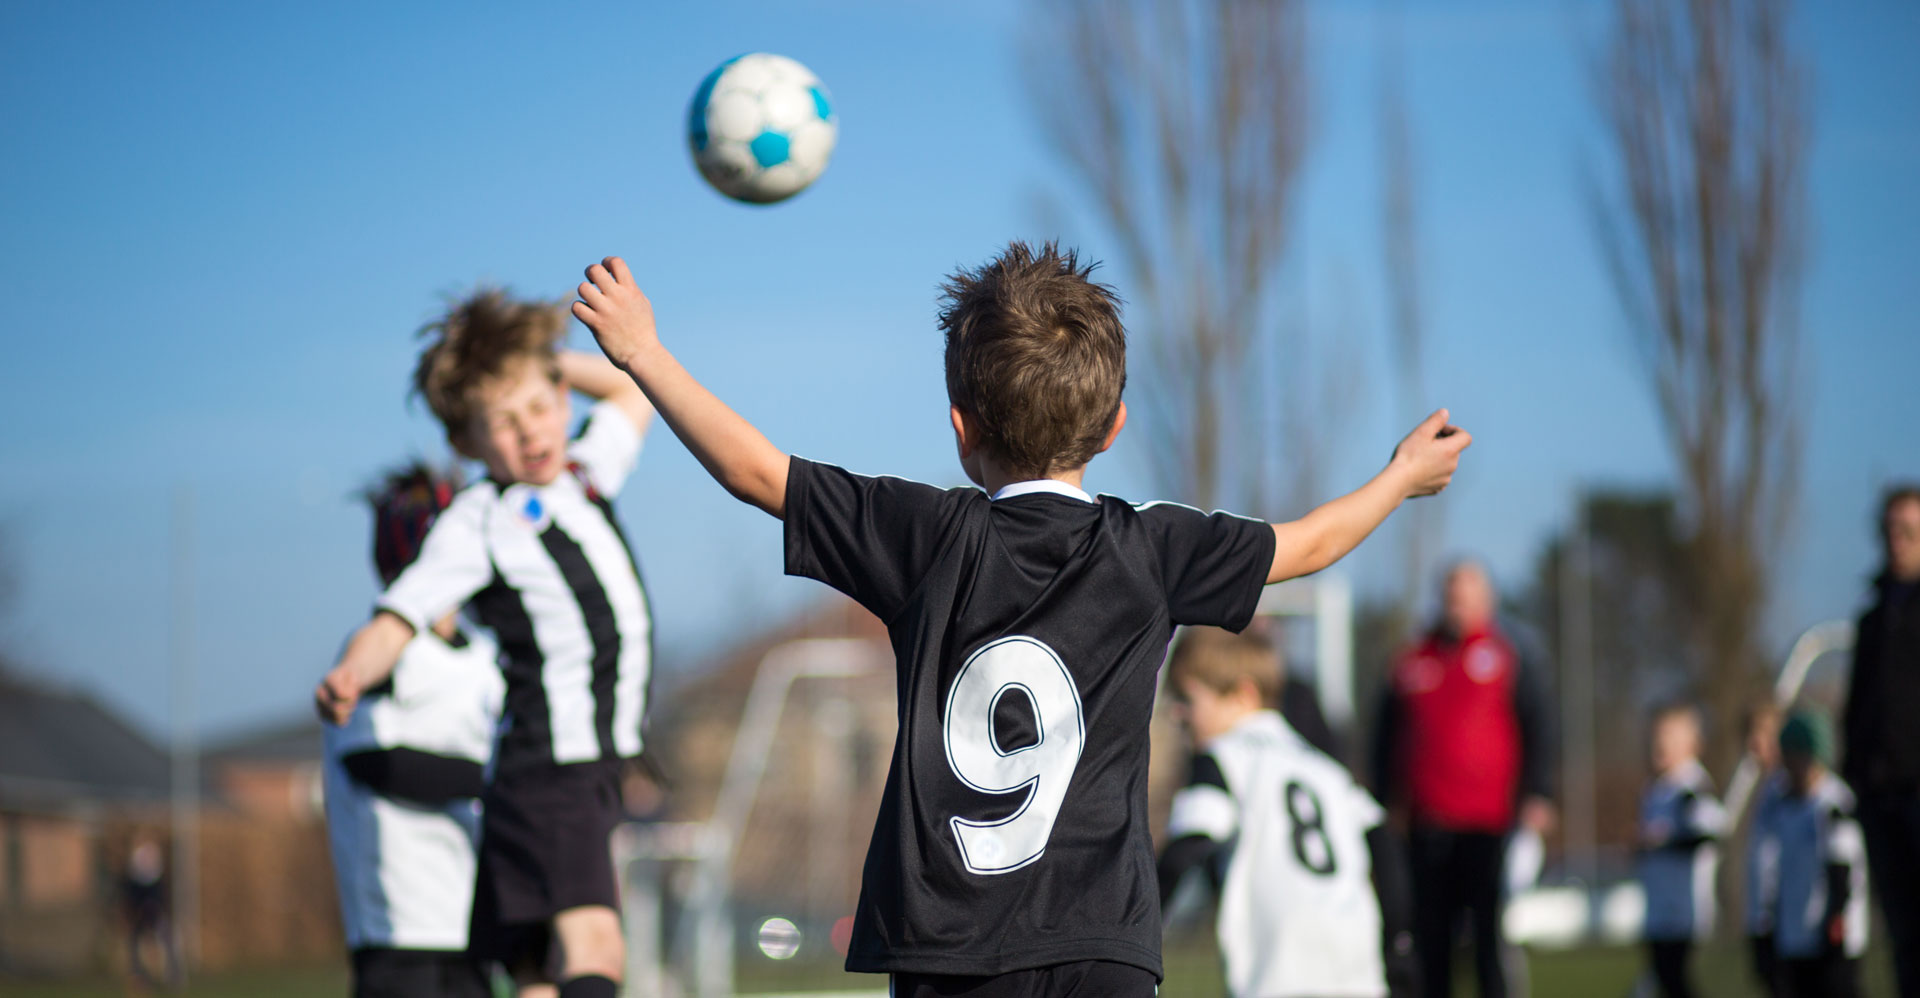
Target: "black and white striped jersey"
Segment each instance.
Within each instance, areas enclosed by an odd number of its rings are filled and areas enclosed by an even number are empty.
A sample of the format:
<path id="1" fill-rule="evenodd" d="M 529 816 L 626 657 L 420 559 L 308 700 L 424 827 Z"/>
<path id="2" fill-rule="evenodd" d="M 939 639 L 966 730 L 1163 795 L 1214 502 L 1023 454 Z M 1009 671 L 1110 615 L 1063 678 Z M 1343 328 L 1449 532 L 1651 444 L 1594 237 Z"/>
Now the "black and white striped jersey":
<path id="1" fill-rule="evenodd" d="M 1384 811 L 1341 764 L 1308 744 L 1276 711 L 1257 711 L 1209 743 L 1194 759 L 1192 780 L 1174 798 L 1167 830 L 1169 841 L 1197 835 L 1219 845 L 1225 859 L 1215 927 L 1224 959 L 1228 993 L 1239 998 L 1288 998 L 1292 996 L 1381 996 L 1388 994 L 1383 915 L 1375 887 L 1369 834 L 1383 822 Z"/>
<path id="2" fill-rule="evenodd" d="M 497 761 L 502 768 L 638 757 L 651 668 L 651 616 L 638 567 L 610 506 L 636 463 L 642 439 L 633 423 L 616 405 L 595 404 L 584 428 L 568 448 L 570 468 L 547 486 L 482 480 L 463 490 L 433 524 L 417 560 L 394 581 L 378 604 L 423 632 L 432 620 L 463 605 L 498 638 L 507 683 L 505 728 Z"/>
<path id="3" fill-rule="evenodd" d="M 1726 813 L 1715 797 L 1712 780 L 1698 760 L 1689 759 L 1653 780 L 1643 795 L 1639 827 L 1642 850 L 1638 858 L 1638 870 L 1646 901 L 1644 938 L 1656 941 L 1703 940 L 1711 934 L 1716 916 L 1715 883 L 1718 857 L 1716 842 L 1726 831 Z"/>
<path id="4" fill-rule="evenodd" d="M 407 645 L 388 685 L 366 697 L 346 724 L 324 728 L 323 784 L 330 846 L 348 947 L 444 951 L 465 949 L 476 868 L 481 771 L 490 756 L 504 691 L 492 643 L 479 635 L 453 645 L 427 630 Z M 395 795 L 390 781 L 359 779 L 357 762 L 386 763 L 402 752 L 402 762 L 428 761 L 438 766 L 419 767 L 436 774 L 452 773 L 458 786 L 442 786 L 404 796 Z"/>
<path id="5" fill-rule="evenodd" d="M 1107 960 L 1161 973 L 1157 878 L 1146 806 L 1148 731 L 1159 669 L 1176 624 L 1201 623 L 1240 629 L 1251 618 L 1272 562 L 1275 536 L 1267 523 L 1170 504 L 1135 505 L 1049 480 L 1010 484 L 992 498 L 971 487 L 947 490 L 894 478 L 872 478 L 795 457 L 790 464 L 785 509 L 786 570 L 828 583 L 857 600 L 887 624 L 898 670 L 899 732 L 864 871 L 846 966 L 853 971 L 987 975 L 1080 960 Z"/>

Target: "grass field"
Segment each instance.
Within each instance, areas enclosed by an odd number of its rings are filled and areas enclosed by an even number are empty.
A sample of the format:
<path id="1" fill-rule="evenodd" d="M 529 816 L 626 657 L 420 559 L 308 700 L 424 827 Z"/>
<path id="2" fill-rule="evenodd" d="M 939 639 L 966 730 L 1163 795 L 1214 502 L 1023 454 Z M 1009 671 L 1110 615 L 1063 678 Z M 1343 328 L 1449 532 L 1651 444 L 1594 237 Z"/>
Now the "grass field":
<path id="1" fill-rule="evenodd" d="M 1531 993 L 1539 998 L 1623 998 L 1630 994 L 1643 962 L 1638 949 L 1626 947 L 1535 953 L 1530 957 Z M 349 992 L 345 967 L 337 969 L 249 973 L 197 980 L 187 994 L 203 998 L 341 998 Z M 756 959 L 742 964 L 737 982 L 742 995 L 864 991 L 884 994 L 884 983 L 876 976 L 847 974 L 827 963 L 777 963 Z M 1696 956 L 1693 975 L 1704 998 L 1741 998 L 1758 995 L 1738 944 L 1715 944 Z M 1211 951 L 1194 943 L 1169 950 L 1166 955 L 1168 978 L 1160 993 L 1167 998 L 1220 998 L 1220 976 Z M 0 996 L 7 998 L 120 998 L 131 993 L 117 982 L 18 982 L 0 978 Z M 1865 976 L 1868 998 L 1894 995 L 1884 952 L 1870 954 Z M 1464 978 L 1455 994 L 1470 994 Z"/>

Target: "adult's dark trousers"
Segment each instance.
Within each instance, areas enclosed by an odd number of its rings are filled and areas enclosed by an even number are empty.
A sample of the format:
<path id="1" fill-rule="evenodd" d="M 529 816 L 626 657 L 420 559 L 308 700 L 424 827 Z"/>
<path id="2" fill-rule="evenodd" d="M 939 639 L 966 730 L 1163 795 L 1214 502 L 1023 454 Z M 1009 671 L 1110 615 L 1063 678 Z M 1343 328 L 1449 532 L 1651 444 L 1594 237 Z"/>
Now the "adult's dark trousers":
<path id="1" fill-rule="evenodd" d="M 1478 991 L 1481 998 L 1506 998 L 1509 992 L 1506 971 L 1502 961 L 1501 921 L 1506 835 L 1452 830 L 1416 823 L 1410 832 L 1409 853 L 1414 878 L 1414 933 L 1423 996 L 1440 998 L 1451 994 L 1454 947 L 1463 924 L 1471 934 Z"/>
<path id="2" fill-rule="evenodd" d="M 1859 998 L 1858 960 L 1845 958 L 1836 951 L 1819 957 L 1811 958 L 1781 958 L 1778 965 L 1784 992 L 1790 998 Z"/>
<path id="3" fill-rule="evenodd" d="M 1857 814 L 1864 834 L 1873 892 L 1884 914 L 1894 959 L 1896 979 L 1900 998 L 1920 998 L 1920 791 L 1903 795 L 1879 794 L 1861 795 Z"/>
<path id="4" fill-rule="evenodd" d="M 1688 963 L 1692 945 L 1691 940 L 1649 940 L 1647 944 L 1652 971 L 1662 998 L 1693 998 L 1694 993 L 1688 975 Z"/>

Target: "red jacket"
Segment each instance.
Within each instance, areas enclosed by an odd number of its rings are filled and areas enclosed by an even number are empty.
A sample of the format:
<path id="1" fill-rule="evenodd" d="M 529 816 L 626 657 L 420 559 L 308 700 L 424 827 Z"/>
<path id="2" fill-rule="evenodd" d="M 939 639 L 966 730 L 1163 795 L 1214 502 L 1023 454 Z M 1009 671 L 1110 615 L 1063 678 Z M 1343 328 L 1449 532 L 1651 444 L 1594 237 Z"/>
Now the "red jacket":
<path id="1" fill-rule="evenodd" d="M 1401 654 L 1393 667 L 1376 736 L 1376 779 L 1382 800 L 1406 806 L 1414 823 L 1452 830 L 1503 834 L 1514 826 L 1517 802 L 1524 795 L 1549 796 L 1551 764 L 1545 700 L 1540 691 L 1542 663 L 1533 660 L 1497 625 L 1456 637 L 1437 630 Z"/>

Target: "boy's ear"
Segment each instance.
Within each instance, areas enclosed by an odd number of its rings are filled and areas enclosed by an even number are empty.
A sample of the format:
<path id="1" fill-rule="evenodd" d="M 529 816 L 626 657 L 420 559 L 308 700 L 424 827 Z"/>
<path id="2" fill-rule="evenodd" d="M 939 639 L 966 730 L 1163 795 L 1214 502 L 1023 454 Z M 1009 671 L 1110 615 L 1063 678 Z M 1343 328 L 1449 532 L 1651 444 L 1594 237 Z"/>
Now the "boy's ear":
<path id="1" fill-rule="evenodd" d="M 1098 452 L 1104 452 L 1112 446 L 1125 424 L 1127 415 L 1126 407 L 1124 401 L 1118 405 L 1113 424 Z"/>
<path id="2" fill-rule="evenodd" d="M 978 431 L 971 416 L 956 406 L 950 405 L 950 418 L 954 430 L 960 458 L 965 460 L 971 457 L 978 446 Z"/>

